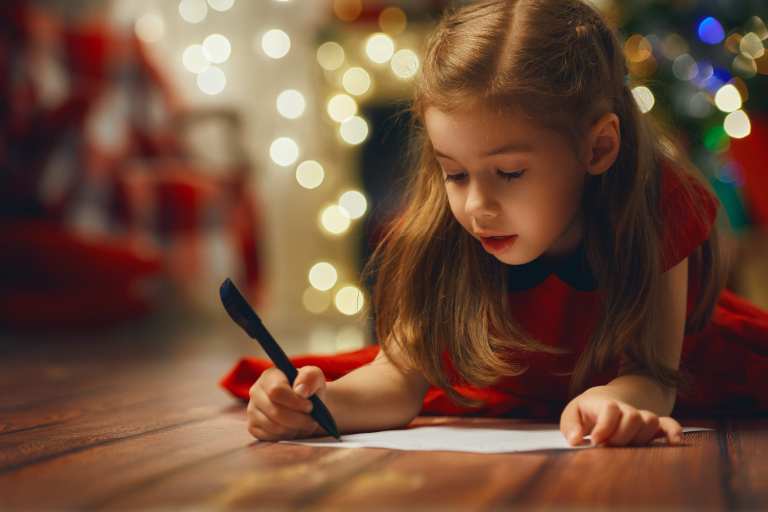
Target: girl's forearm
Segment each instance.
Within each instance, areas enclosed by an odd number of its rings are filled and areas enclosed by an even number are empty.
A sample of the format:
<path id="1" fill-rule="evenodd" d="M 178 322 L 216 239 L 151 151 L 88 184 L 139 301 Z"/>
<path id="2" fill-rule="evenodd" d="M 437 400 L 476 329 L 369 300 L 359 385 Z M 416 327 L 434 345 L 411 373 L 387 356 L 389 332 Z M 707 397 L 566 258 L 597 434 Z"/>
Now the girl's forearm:
<path id="1" fill-rule="evenodd" d="M 676 390 L 665 387 L 652 378 L 642 375 L 628 374 L 617 377 L 606 385 L 588 389 L 587 392 L 607 394 L 638 409 L 650 410 L 659 416 L 669 416 L 673 409 L 676 397 Z"/>
<path id="2" fill-rule="evenodd" d="M 324 401 L 332 414 L 341 433 L 373 431 L 402 427 L 411 422 L 418 414 L 421 409 L 424 394 L 419 385 L 396 370 L 392 366 L 375 361 L 359 368 L 336 380 L 328 383 Z"/>

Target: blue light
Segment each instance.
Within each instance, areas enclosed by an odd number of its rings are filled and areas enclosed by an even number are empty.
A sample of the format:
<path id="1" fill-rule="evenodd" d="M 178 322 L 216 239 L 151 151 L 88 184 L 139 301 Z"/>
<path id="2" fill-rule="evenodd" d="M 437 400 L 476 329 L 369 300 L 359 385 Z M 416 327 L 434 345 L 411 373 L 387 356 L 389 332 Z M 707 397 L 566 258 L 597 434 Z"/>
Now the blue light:
<path id="1" fill-rule="evenodd" d="M 698 37 L 704 42 L 711 45 L 719 44 L 725 39 L 725 33 L 723 28 L 719 21 L 713 17 L 708 17 L 700 22 L 698 29 Z"/>

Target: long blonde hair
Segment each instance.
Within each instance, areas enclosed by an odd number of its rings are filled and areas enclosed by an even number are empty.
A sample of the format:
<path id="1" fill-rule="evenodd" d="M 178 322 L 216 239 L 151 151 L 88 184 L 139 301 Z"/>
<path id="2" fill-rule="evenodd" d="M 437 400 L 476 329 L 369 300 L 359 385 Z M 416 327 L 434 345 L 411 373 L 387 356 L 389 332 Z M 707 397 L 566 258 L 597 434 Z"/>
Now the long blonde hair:
<path id="1" fill-rule="evenodd" d="M 646 374 L 671 387 L 687 384 L 685 373 L 666 367 L 659 358 L 657 311 L 662 271 L 662 219 L 658 208 L 662 162 L 674 162 L 670 170 L 693 179 L 697 174 L 665 127 L 639 110 L 625 81 L 627 68 L 619 39 L 599 12 L 581 0 L 492 0 L 447 10 L 430 36 L 410 111 L 413 168 L 398 218 L 389 225 L 362 274 L 376 277 L 372 292 L 376 336 L 387 354 L 396 349 L 407 367 L 416 368 L 434 385 L 443 388 L 459 405 L 480 405 L 452 388 L 458 382 L 484 388 L 506 375 L 518 375 L 526 370 L 525 360 L 514 360 L 508 354 L 535 351 L 558 353 L 568 352 L 536 341 L 510 317 L 504 264 L 487 254 L 451 215 L 440 170 L 424 128 L 424 111 L 431 106 L 447 112 L 465 107 L 469 98 L 495 108 L 523 113 L 530 121 L 568 138 L 574 149 L 583 144 L 581 137 L 591 123 L 609 111 L 620 118 L 621 148 L 612 170 L 588 179 L 582 203 L 585 221 L 584 246 L 603 298 L 603 314 L 571 377 L 570 396 L 580 393 L 593 375 L 624 356 L 632 371 Z M 701 292 L 685 331 L 696 331 L 708 322 L 725 279 L 719 254 L 716 226 L 708 239 L 690 258 L 691 276 L 699 279 Z M 444 370 L 447 353 L 460 379 L 453 383 Z M 682 179 L 683 188 L 693 195 L 691 179 Z"/>

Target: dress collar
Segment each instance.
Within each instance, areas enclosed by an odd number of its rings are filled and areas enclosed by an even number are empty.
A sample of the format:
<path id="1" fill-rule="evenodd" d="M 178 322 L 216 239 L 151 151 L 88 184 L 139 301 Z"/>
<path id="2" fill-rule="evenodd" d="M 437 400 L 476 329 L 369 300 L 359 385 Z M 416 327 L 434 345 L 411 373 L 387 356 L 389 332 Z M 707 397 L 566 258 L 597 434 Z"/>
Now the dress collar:
<path id="1" fill-rule="evenodd" d="M 520 265 L 507 265 L 506 269 L 508 282 L 507 289 L 511 291 L 519 291 L 526 290 L 536 287 L 548 278 L 553 273 L 558 276 L 561 280 L 576 290 L 585 291 L 592 291 L 598 288 L 597 281 L 589 266 L 584 247 L 582 242 L 577 249 L 565 256 L 554 258 L 542 256 L 528 263 Z"/>

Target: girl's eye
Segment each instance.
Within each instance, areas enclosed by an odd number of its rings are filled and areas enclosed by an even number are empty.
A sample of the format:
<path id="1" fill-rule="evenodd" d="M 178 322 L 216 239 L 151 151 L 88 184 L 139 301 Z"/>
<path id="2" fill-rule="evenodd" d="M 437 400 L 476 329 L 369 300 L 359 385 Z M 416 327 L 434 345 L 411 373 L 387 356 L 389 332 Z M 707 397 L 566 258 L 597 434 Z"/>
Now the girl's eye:
<path id="1" fill-rule="evenodd" d="M 506 172 L 499 170 L 498 172 L 501 177 L 506 180 L 509 181 L 520 178 L 525 173 L 525 169 L 522 170 L 513 172 Z"/>
<path id="2" fill-rule="evenodd" d="M 446 174 L 445 179 L 446 182 L 451 181 L 456 182 L 460 181 L 464 178 L 465 174 L 466 173 L 459 173 L 455 174 Z"/>
<path id="3" fill-rule="evenodd" d="M 497 169 L 497 173 L 503 180 L 509 181 L 520 178 L 525 173 L 525 169 L 513 172 L 505 172 Z M 465 177 L 467 173 L 458 173 L 456 174 L 446 174 L 445 179 L 446 182 L 449 181 L 457 182 L 462 181 Z"/>

